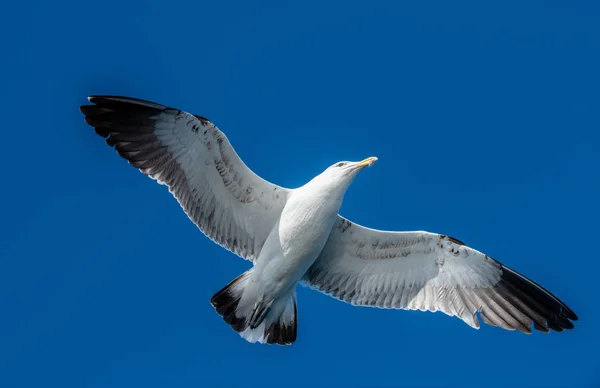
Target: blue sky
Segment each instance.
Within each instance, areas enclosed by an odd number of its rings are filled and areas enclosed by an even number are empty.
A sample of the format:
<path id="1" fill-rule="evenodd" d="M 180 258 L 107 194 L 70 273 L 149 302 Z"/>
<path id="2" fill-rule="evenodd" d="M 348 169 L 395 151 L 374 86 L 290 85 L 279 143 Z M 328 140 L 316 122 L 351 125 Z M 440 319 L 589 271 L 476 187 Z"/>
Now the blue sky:
<path id="1" fill-rule="evenodd" d="M 391 386 L 588 387 L 600 385 L 597 295 L 599 205 L 600 7 L 591 1 L 465 2 L 220 2 L 4 2 L 0 7 L 0 33 L 4 36 L 1 86 L 3 182 L 0 238 L 0 387 L 34 387 Z M 208 117 L 226 133 L 243 160 L 262 177 L 287 187 L 297 187 L 334 162 L 376 155 L 380 161 L 359 176 L 346 196 L 341 213 L 359 223 L 380 229 L 425 230 L 452 235 L 536 280 L 557 295 L 581 317 L 574 330 L 562 333 L 524 335 L 487 326 L 476 332 L 457 319 L 440 314 L 351 307 L 319 293 L 299 288 L 299 339 L 293 347 L 272 347 L 248 344 L 224 324 L 208 302 L 212 295 L 250 265 L 212 243 L 195 228 L 166 190 L 127 165 L 84 122 L 78 108 L 89 94 L 116 94 L 148 99 Z"/>

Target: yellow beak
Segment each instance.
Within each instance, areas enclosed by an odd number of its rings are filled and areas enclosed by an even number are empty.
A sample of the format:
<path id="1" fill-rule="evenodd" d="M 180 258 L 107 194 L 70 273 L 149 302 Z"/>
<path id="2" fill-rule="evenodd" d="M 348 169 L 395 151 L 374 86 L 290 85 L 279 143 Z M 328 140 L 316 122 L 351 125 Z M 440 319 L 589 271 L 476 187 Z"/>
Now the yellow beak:
<path id="1" fill-rule="evenodd" d="M 376 157 L 369 157 L 365 159 L 355 164 L 357 165 L 354 166 L 359 167 L 363 167 L 372 165 L 374 162 L 378 160 L 378 158 Z"/>

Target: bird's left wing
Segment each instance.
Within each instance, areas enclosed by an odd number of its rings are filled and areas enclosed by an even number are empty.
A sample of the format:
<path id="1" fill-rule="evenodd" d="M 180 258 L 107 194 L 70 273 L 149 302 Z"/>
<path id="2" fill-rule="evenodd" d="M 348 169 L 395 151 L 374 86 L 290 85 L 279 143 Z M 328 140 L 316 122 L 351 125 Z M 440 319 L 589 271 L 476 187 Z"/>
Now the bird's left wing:
<path id="1" fill-rule="evenodd" d="M 428 311 L 441 311 L 451 316 L 457 316 L 473 328 L 479 328 L 478 312 L 485 323 L 507 329 L 530 333 L 532 322 L 537 330 L 548 332 L 552 329 L 558 331 L 574 328 L 571 320 L 577 320 L 577 316 L 561 301 L 542 287 L 484 254 L 449 236 L 421 231 L 409 232 L 393 232 L 376 230 L 357 225 L 340 216 L 337 221 L 321 254 L 305 275 L 302 283 L 353 305 Z"/>
<path id="2" fill-rule="evenodd" d="M 125 159 L 143 173 L 163 184 L 167 185 L 188 216 L 204 234 L 217 243 L 252 262 L 258 255 L 268 235 L 278 220 L 287 199 L 289 190 L 266 181 L 249 169 L 239 157 L 224 134 L 208 120 L 199 116 L 151 102 L 127 97 L 107 96 L 93 96 L 88 99 L 93 104 L 80 107 L 87 123 L 94 127 L 96 132 Z"/>

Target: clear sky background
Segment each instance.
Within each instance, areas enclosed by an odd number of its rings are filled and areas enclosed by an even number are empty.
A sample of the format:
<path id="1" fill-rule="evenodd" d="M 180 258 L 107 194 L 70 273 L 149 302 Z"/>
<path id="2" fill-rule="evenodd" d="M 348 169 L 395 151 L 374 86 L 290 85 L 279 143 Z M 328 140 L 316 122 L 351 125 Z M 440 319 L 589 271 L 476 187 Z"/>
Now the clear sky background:
<path id="1" fill-rule="evenodd" d="M 600 7 L 596 1 L 433 2 L 401 1 L 286 2 L 118 1 L 3 2 L 0 8 L 2 47 L 0 95 L 3 175 L 0 206 L 0 387 L 83 387 L 376 386 L 597 387 L 600 383 L 600 347 L 598 306 L 600 162 Z M 78 108 L 89 94 L 117 94 L 152 100 L 208 117 L 225 132 L 244 161 L 261 176 L 286 187 L 298 187 L 335 161 L 378 156 L 380 161 L 360 174 L 346 196 L 341 212 L 355 222 L 380 229 L 425 230 L 452 235 L 541 283 L 571 307 L 581 318 L 571 332 L 525 335 L 483 325 L 479 332 L 444 314 L 357 308 L 300 287 L 298 342 L 290 347 L 272 347 L 246 343 L 223 322 L 208 302 L 211 296 L 250 265 L 203 237 L 166 190 L 127 165 L 84 122 Z"/>

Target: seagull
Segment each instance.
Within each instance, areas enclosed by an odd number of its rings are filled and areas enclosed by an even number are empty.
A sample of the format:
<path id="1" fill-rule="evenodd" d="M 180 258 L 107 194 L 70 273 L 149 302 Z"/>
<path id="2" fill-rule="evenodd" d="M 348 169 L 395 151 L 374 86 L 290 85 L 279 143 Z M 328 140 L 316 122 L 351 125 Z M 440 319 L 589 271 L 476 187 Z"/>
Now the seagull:
<path id="1" fill-rule="evenodd" d="M 191 221 L 211 240 L 235 254 L 251 262 L 253 266 L 213 295 L 210 302 L 222 319 L 246 340 L 252 343 L 291 345 L 297 340 L 297 315 L 296 290 L 299 283 L 355 306 L 440 312 L 459 318 L 472 328 L 480 329 L 479 317 L 488 325 L 530 334 L 533 328 L 545 333 L 573 328 L 578 316 L 554 295 L 536 283 L 485 254 L 448 235 L 421 231 L 385 231 L 364 227 L 339 215 L 345 193 L 359 172 L 376 161 L 374 156 L 357 162 L 341 161 L 330 166 L 301 187 L 288 189 L 266 181 L 249 169 L 239 157 L 225 135 L 208 119 L 181 110 L 134 98 L 114 96 L 89 96 L 90 104 L 79 107 L 87 123 L 130 164 L 169 189 Z"/>

